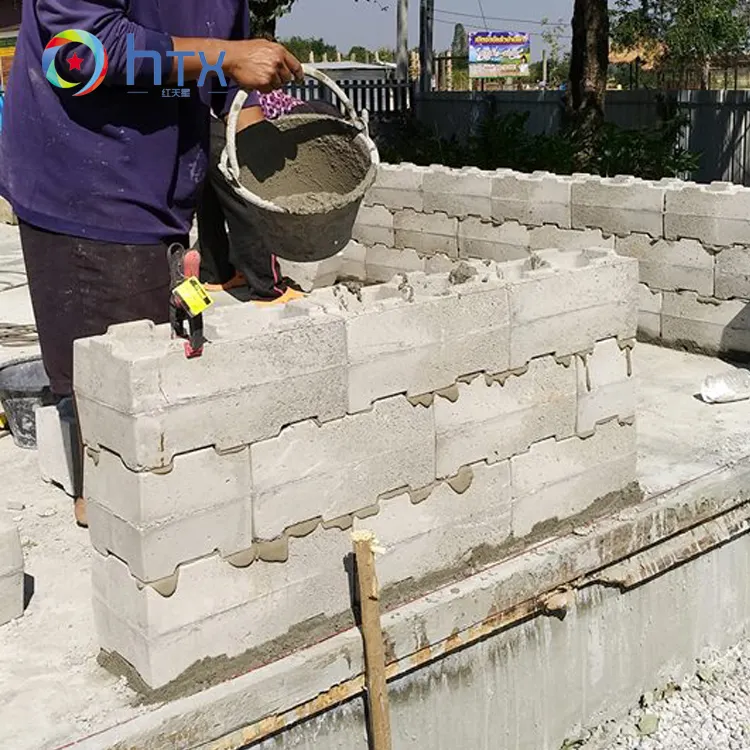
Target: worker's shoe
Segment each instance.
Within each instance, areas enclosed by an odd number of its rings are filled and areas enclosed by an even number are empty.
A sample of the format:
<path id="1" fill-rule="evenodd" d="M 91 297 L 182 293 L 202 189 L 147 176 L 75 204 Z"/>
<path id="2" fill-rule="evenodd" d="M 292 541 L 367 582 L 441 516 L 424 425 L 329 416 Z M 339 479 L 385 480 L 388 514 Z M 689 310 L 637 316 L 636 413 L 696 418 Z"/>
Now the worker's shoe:
<path id="1" fill-rule="evenodd" d="M 85 498 L 82 497 L 75 500 L 74 505 L 74 514 L 78 526 L 82 528 L 88 528 L 87 515 L 87 503 Z"/>
<path id="2" fill-rule="evenodd" d="M 266 301 L 254 300 L 253 303 L 258 306 L 264 307 L 283 304 L 306 297 L 305 293 L 289 287 L 283 294 L 275 299 Z"/>
<path id="3" fill-rule="evenodd" d="M 213 292 L 229 291 L 235 289 L 247 286 L 247 281 L 243 274 L 239 272 L 236 272 L 233 278 L 222 284 L 207 283 L 203 285 L 206 291 Z"/>

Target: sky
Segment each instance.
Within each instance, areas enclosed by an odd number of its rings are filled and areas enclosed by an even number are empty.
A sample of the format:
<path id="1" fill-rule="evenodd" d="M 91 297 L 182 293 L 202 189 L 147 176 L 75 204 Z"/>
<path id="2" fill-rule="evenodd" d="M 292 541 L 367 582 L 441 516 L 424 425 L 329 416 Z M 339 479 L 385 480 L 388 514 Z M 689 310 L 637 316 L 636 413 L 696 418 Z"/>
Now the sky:
<path id="1" fill-rule="evenodd" d="M 382 47 L 395 47 L 396 23 L 395 0 L 378 0 L 383 5 L 388 6 L 387 10 L 380 9 L 375 3 L 362 0 L 297 0 L 291 13 L 280 21 L 277 31 L 278 37 L 288 37 L 293 35 L 319 37 L 345 51 L 358 44 L 371 49 Z M 574 0 L 529 0 L 525 3 L 509 0 L 435 0 L 435 50 L 440 51 L 450 48 L 455 23 L 464 23 L 468 30 L 527 31 L 532 32 L 532 54 L 541 49 L 542 40 L 538 35 L 541 29 L 538 22 L 545 17 L 556 20 L 562 18 L 568 29 Z M 417 47 L 419 34 L 419 0 L 409 0 L 410 47 Z M 480 1 L 483 8 L 489 29 L 485 29 L 480 9 Z"/>

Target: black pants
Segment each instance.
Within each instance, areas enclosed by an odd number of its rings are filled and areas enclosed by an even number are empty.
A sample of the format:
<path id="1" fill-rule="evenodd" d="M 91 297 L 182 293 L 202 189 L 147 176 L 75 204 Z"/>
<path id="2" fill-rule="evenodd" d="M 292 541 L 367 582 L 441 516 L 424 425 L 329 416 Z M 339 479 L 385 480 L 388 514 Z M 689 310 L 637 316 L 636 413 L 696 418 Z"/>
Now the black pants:
<path id="1" fill-rule="evenodd" d="M 292 280 L 283 278 L 277 258 L 262 236 L 258 236 L 247 217 L 243 201 L 229 185 L 218 168 L 221 155 L 226 142 L 225 125 L 221 120 L 213 120 L 211 128 L 211 151 L 209 168 L 197 214 L 199 238 L 198 245 L 202 256 L 201 279 L 204 283 L 223 284 L 232 279 L 237 271 L 243 274 L 249 286 L 251 300 L 272 300 L 284 294 Z M 293 113 L 315 113 L 341 117 L 337 108 L 327 102 L 315 101 L 298 106 Z"/>
<path id="2" fill-rule="evenodd" d="M 44 364 L 54 394 L 62 398 L 72 394 L 73 368 L 73 343 L 76 339 L 104 334 L 111 325 L 146 319 L 158 324 L 169 322 L 170 277 L 167 259 L 168 243 L 153 245 L 129 245 L 96 241 L 53 233 L 20 221 L 20 235 L 32 303 Z"/>

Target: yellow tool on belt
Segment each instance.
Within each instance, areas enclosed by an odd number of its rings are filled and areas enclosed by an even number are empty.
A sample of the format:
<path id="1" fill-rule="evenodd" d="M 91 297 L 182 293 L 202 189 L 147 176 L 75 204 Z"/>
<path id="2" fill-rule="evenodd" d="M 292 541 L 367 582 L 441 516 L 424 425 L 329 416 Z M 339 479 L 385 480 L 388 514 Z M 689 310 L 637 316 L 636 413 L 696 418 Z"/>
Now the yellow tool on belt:
<path id="1" fill-rule="evenodd" d="M 172 291 L 170 298 L 170 320 L 174 335 L 186 339 L 184 346 L 187 358 L 195 358 L 202 356 L 204 341 L 202 313 L 214 303 L 199 281 L 201 255 L 197 250 L 184 248 L 181 244 L 175 243 L 168 248 L 168 254 Z"/>

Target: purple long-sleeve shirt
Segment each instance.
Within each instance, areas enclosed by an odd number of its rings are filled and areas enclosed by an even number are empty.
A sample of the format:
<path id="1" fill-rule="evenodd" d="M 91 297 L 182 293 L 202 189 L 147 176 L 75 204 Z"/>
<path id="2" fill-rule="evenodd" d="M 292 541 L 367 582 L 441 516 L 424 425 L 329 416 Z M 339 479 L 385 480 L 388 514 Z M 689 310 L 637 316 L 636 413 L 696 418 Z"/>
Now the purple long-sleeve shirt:
<path id="1" fill-rule="evenodd" d="M 117 243 L 148 244 L 187 235 L 207 166 L 210 111 L 225 114 L 236 86 L 230 82 L 228 90 L 222 90 L 216 78 L 201 88 L 188 83 L 189 96 L 165 97 L 161 86 L 154 86 L 154 62 L 143 58 L 137 59 L 135 86 L 126 86 L 128 32 L 134 34 L 135 49 L 156 51 L 160 58 L 165 90 L 172 95 L 178 85 L 167 81 L 173 63 L 166 53 L 173 50 L 172 37 L 247 38 L 250 33 L 247 0 L 24 0 L 22 23 L 6 97 L 0 141 L 0 193 L 9 200 L 20 219 L 49 231 Z M 95 34 L 108 52 L 109 69 L 101 87 L 81 97 L 72 96 L 80 87 L 68 90 L 55 87 L 46 78 L 41 65 L 43 49 L 55 34 L 75 28 Z M 83 45 L 71 45 L 58 53 L 57 69 L 63 78 L 86 83 L 93 68 L 93 55 Z M 67 60 L 74 53 L 83 60 L 82 71 L 70 70 Z M 257 95 L 250 96 L 247 105 L 257 104 Z"/>

